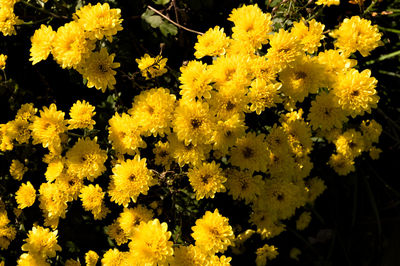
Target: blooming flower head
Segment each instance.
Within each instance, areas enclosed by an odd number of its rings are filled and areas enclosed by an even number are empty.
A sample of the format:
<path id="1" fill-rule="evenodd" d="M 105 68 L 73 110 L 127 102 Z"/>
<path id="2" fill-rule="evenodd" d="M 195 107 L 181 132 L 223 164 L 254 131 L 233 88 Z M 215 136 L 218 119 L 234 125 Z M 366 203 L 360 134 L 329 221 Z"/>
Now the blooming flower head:
<path id="1" fill-rule="evenodd" d="M 154 58 L 147 54 L 144 55 L 144 56 L 139 59 L 136 59 L 138 66 L 143 77 L 147 78 L 145 79 L 150 79 L 165 74 L 168 70 L 164 67 L 166 66 L 167 58 L 162 58 L 162 56 L 158 55 Z"/>
<path id="2" fill-rule="evenodd" d="M 65 217 L 67 206 L 69 196 L 65 193 L 63 193 L 62 187 L 57 183 L 42 183 L 39 189 L 39 200 L 40 204 L 39 206 L 47 219 L 47 223 L 53 227 L 57 227 L 58 223 L 58 219 L 61 217 Z"/>
<path id="3" fill-rule="evenodd" d="M 361 133 L 353 129 L 349 129 L 342 134 L 338 136 L 334 142 L 334 143 L 336 147 L 336 151 L 341 154 L 348 158 L 354 158 L 360 155 L 362 151 L 364 151 L 365 150 L 364 139 L 361 134 Z"/>
<path id="4" fill-rule="evenodd" d="M 334 5 L 338 5 L 340 4 L 340 0 L 319 0 L 315 2 L 315 4 L 320 5 L 325 5 L 329 7 L 329 6 Z"/>
<path id="5" fill-rule="evenodd" d="M 3 70 L 5 69 L 6 65 L 7 55 L 1 54 L 0 55 L 0 69 Z"/>
<path id="6" fill-rule="evenodd" d="M 179 79 L 182 84 L 180 87 L 180 93 L 185 100 L 186 101 L 199 100 L 203 97 L 207 99 L 211 97 L 210 91 L 212 90 L 212 86 L 209 84 L 212 82 L 211 73 L 207 68 L 207 65 L 199 61 L 190 61 L 187 65 L 180 68 L 181 75 Z"/>
<path id="7" fill-rule="evenodd" d="M 335 84 L 332 92 L 336 96 L 338 104 L 345 112 L 353 117 L 353 118 L 359 115 L 364 115 L 365 112 L 370 113 L 372 108 L 376 108 L 379 98 L 375 89 L 377 81 L 374 77 L 370 77 L 371 71 L 367 69 L 361 72 L 361 73 L 354 69 L 351 69 L 345 73 L 341 74 Z"/>
<path id="8" fill-rule="evenodd" d="M 199 59 L 205 56 L 220 56 L 226 54 L 226 49 L 229 45 L 229 39 L 224 32 L 224 29 L 217 26 L 210 29 L 202 35 L 197 36 L 197 42 L 194 47 L 195 51 L 196 50 L 194 54 L 197 59 Z"/>
<path id="9" fill-rule="evenodd" d="M 138 207 L 132 208 L 124 208 L 123 212 L 121 212 L 119 217 L 117 219 L 117 223 L 118 221 L 120 227 L 128 238 L 131 238 L 135 232 L 136 228 L 140 225 L 141 222 L 148 222 L 153 219 L 153 212 L 145 207 L 141 205 L 136 206 Z"/>
<path id="10" fill-rule="evenodd" d="M 58 28 L 56 35 L 53 42 L 52 54 L 57 63 L 63 68 L 70 68 L 78 66 L 78 64 L 82 62 L 82 60 L 88 57 L 90 52 L 94 47 L 94 43 L 91 41 L 86 39 L 85 31 L 79 23 L 72 21 Z"/>
<path id="11" fill-rule="evenodd" d="M 232 195 L 233 199 L 238 200 L 236 199 L 245 200 L 245 204 L 248 204 L 256 199 L 257 196 L 261 193 L 261 189 L 263 182 L 260 175 L 253 176 L 250 171 L 241 171 L 234 169 L 228 169 L 225 174 L 227 176 L 227 180 L 226 185 L 228 189 L 228 194 Z"/>
<path id="12" fill-rule="evenodd" d="M 95 251 L 89 250 L 85 255 L 85 262 L 87 266 L 95 266 L 99 258 L 99 256 Z"/>
<path id="13" fill-rule="evenodd" d="M 229 148 L 235 145 L 237 139 L 245 134 L 246 127 L 244 122 L 244 118 L 239 115 L 240 114 L 235 114 L 228 119 L 224 121 L 225 120 L 219 120 L 216 126 L 212 137 L 213 145 L 213 149 L 222 152 L 223 154 L 227 154 Z"/>
<path id="14" fill-rule="evenodd" d="M 92 119 L 96 112 L 94 112 L 95 108 L 95 107 L 91 105 L 83 99 L 82 103 L 79 99 L 76 103 L 74 103 L 70 110 L 69 116 L 70 114 L 71 119 L 67 120 L 69 124 L 68 129 L 72 129 L 83 128 L 93 129 L 93 126 L 96 122 Z"/>
<path id="15" fill-rule="evenodd" d="M 224 192 L 225 188 L 223 184 L 226 180 L 226 178 L 223 174 L 221 169 L 219 168 L 219 164 L 216 164 L 214 160 L 212 163 L 203 163 L 203 165 L 192 169 L 189 169 L 188 176 L 191 185 L 196 193 L 196 199 L 199 200 L 205 197 L 208 198 L 214 198 L 216 192 Z"/>
<path id="16" fill-rule="evenodd" d="M 8 123 L 9 125 L 9 131 L 10 133 L 13 137 L 19 144 L 28 143 L 31 135 L 31 132 L 29 128 L 30 127 L 30 123 L 26 120 L 25 119 L 18 118 L 14 120 L 13 120 Z"/>
<path id="17" fill-rule="evenodd" d="M 329 160 L 328 164 L 334 169 L 336 173 L 343 176 L 347 175 L 351 172 L 355 172 L 354 160 L 351 159 L 343 154 L 339 153 L 337 154 L 332 154 Z"/>
<path id="18" fill-rule="evenodd" d="M 85 186 L 81 189 L 79 197 L 81 198 L 83 208 L 87 211 L 91 211 L 94 216 L 94 219 L 102 219 L 107 212 L 107 208 L 104 204 L 104 200 L 105 192 L 104 193 L 102 189 L 97 183 L 96 185 L 90 184 L 89 186 Z"/>
<path id="19" fill-rule="evenodd" d="M 16 34 L 15 25 L 19 25 L 23 23 L 23 21 L 18 18 L 19 17 L 15 15 L 13 6 L 2 6 L 0 9 L 0 33 L 1 31 L 4 36 L 9 36 L 14 35 Z"/>
<path id="20" fill-rule="evenodd" d="M 218 252 L 223 252 L 233 243 L 234 237 L 232 228 L 229 224 L 228 219 L 219 213 L 217 208 L 213 213 L 209 211 L 206 212 L 204 216 L 196 221 L 196 225 L 192 227 L 192 236 L 195 241 L 195 245 L 201 249 L 207 254 L 214 254 Z"/>
<path id="21" fill-rule="evenodd" d="M 248 96 L 250 99 L 250 111 L 255 112 L 259 115 L 267 108 L 271 108 L 276 106 L 276 104 L 282 102 L 282 101 L 279 95 L 280 89 L 283 85 L 280 83 L 268 83 L 263 79 L 257 79 L 252 82 Z"/>
<path id="22" fill-rule="evenodd" d="M 179 246 L 174 248 L 174 254 L 173 259 L 172 259 L 170 264 L 173 265 L 187 265 L 198 266 L 207 265 L 207 258 L 206 256 L 201 249 L 195 246 L 191 245 L 187 246 Z"/>
<path id="23" fill-rule="evenodd" d="M 260 49 L 262 45 L 268 42 L 268 35 L 272 29 L 272 22 L 270 13 L 265 14 L 257 5 L 245 5 L 237 9 L 233 9 L 228 20 L 232 21 L 235 25 L 232 29 L 233 33 L 232 35 L 233 39 L 241 41 L 243 45 L 248 45 L 256 49 Z"/>
<path id="24" fill-rule="evenodd" d="M 108 3 L 101 4 L 97 2 L 97 5 L 93 6 L 90 4 L 84 6 L 77 10 L 73 17 L 84 29 L 88 37 L 92 40 L 98 39 L 99 41 L 105 37 L 110 41 L 112 41 L 112 36 L 123 29 L 121 25 L 122 21 L 121 16 L 121 10 L 119 9 L 110 8 Z"/>
<path id="25" fill-rule="evenodd" d="M 256 254 L 257 256 L 256 261 L 256 265 L 258 266 L 262 266 L 267 264 L 267 260 L 271 260 L 277 257 L 278 253 L 277 249 L 275 246 L 266 244 L 264 246 L 258 249 L 257 248 Z"/>
<path id="26" fill-rule="evenodd" d="M 131 200 L 134 202 L 136 202 L 138 196 L 141 194 L 147 195 L 150 186 L 155 184 L 151 171 L 147 168 L 146 163 L 146 158 L 140 159 L 140 156 L 136 155 L 132 160 L 129 159 L 120 163 L 115 165 L 112 170 L 113 174 L 111 178 L 112 178 L 112 182 L 109 191 L 110 196 L 111 194 L 111 201 L 113 201 L 120 205 L 127 206 Z"/>
<path id="27" fill-rule="evenodd" d="M 23 176 L 28 170 L 28 168 L 22 163 L 18 160 L 13 159 L 11 164 L 10 167 L 10 175 L 15 179 L 20 181 L 21 179 L 22 181 Z"/>
<path id="28" fill-rule="evenodd" d="M 170 93 L 169 89 L 161 88 L 155 88 L 153 89 L 147 90 L 135 97 L 131 109 L 127 112 L 131 114 L 136 123 L 141 127 L 141 131 L 150 135 L 159 135 L 164 136 L 165 133 L 169 133 L 172 125 L 173 114 L 175 107 L 176 96 Z"/>
<path id="29" fill-rule="evenodd" d="M 84 139 L 80 138 L 74 145 L 66 154 L 66 163 L 68 167 L 68 172 L 73 174 L 82 179 L 87 178 L 92 181 L 103 173 L 106 169 L 104 164 L 107 159 L 107 155 L 106 151 L 100 149 L 100 147 L 97 143 L 97 137 L 93 140 L 86 138 Z"/>
<path id="30" fill-rule="evenodd" d="M 67 123 L 64 119 L 64 112 L 57 110 L 56 104 L 51 104 L 49 108 L 43 106 L 43 111 L 40 111 L 40 117 L 35 117 L 35 118 L 30 128 L 32 131 L 33 144 L 42 144 L 43 147 L 48 148 L 52 151 L 57 151 L 58 153 L 61 149 L 61 138 L 60 134 L 65 132 L 67 130 L 66 123 Z"/>
<path id="31" fill-rule="evenodd" d="M 168 225 L 165 223 L 160 223 L 158 219 L 155 219 L 148 222 L 141 222 L 137 228 L 133 236 L 132 240 L 129 244 L 130 251 L 132 255 L 140 265 L 155 265 L 165 263 L 167 259 L 171 258 L 173 254 L 173 247 L 172 249 L 173 242 L 169 241 L 172 233 L 168 231 Z"/>
<path id="32" fill-rule="evenodd" d="M 22 209 L 28 207 L 32 206 L 35 201 L 36 197 L 36 191 L 30 182 L 29 181 L 25 184 L 22 184 L 16 193 L 16 195 L 15 197 L 18 204 L 18 208 Z"/>
<path id="33" fill-rule="evenodd" d="M 115 76 L 116 72 L 114 69 L 119 67 L 121 63 L 114 62 L 115 54 L 109 55 L 106 48 L 101 48 L 100 52 L 90 52 L 88 57 L 77 67 L 77 69 L 87 81 L 87 86 L 90 88 L 94 87 L 104 93 L 108 87 L 112 91 L 116 82 Z"/>
<path id="34" fill-rule="evenodd" d="M 17 112 L 16 119 L 21 119 L 31 121 L 34 116 L 37 112 L 37 108 L 34 108 L 34 107 L 33 103 L 25 103 L 27 104 L 22 104 L 20 108 Z"/>
<path id="35" fill-rule="evenodd" d="M 31 46 L 30 53 L 30 57 L 29 61 L 32 61 L 32 65 L 33 65 L 43 60 L 46 60 L 50 53 L 52 48 L 52 44 L 56 36 L 56 32 L 54 31 L 53 30 L 51 26 L 47 26 L 42 24 L 40 28 L 36 30 L 34 34 L 31 38 L 32 48 Z"/>
<path id="36" fill-rule="evenodd" d="M 382 35 L 379 31 L 377 25 L 372 26 L 370 20 L 363 19 L 358 16 L 352 16 L 354 17 L 344 19 L 344 20 L 337 30 L 334 30 L 330 35 L 336 39 L 335 46 L 342 50 L 347 54 L 350 54 L 359 51 L 363 57 L 368 56 L 370 52 L 379 46 L 384 44 L 380 40 Z"/>
<path id="37" fill-rule="evenodd" d="M 323 32 L 325 25 L 321 24 L 314 19 L 307 22 L 307 26 L 303 20 L 298 22 L 294 22 L 291 31 L 294 35 L 298 37 L 303 45 L 303 50 L 308 53 L 312 54 L 317 51 L 319 46 L 321 46 L 321 41 L 324 37 Z"/>
<path id="38" fill-rule="evenodd" d="M 40 226 L 35 226 L 28 232 L 28 238 L 24 240 L 26 242 L 22 247 L 22 251 L 28 251 L 29 253 L 38 255 L 42 257 L 55 257 L 57 251 L 61 251 L 61 247 L 57 243 L 57 236 L 58 230 L 52 231 L 51 232 L 48 228 L 44 228 Z"/>

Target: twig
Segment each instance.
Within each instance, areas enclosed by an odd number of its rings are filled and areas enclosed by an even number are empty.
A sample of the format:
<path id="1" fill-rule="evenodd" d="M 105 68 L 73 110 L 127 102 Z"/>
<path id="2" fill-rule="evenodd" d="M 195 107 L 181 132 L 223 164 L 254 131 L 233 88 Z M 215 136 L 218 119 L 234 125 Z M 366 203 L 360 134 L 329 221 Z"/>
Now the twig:
<path id="1" fill-rule="evenodd" d="M 58 15 L 52 12 L 45 9 L 46 8 L 41 8 L 37 7 L 34 5 L 30 3 L 25 1 L 21 1 L 21 3 L 25 4 L 25 5 L 33 8 L 41 12 L 52 16 L 59 19 L 68 19 L 68 17 L 66 16 Z"/>
<path id="2" fill-rule="evenodd" d="M 193 30 L 185 27 L 175 22 L 160 12 L 154 8 L 150 6 L 147 6 L 148 8 L 149 9 L 161 16 L 163 18 L 167 20 L 171 23 L 178 27 L 190 32 L 195 33 L 201 35 L 205 34 L 204 33 Z"/>

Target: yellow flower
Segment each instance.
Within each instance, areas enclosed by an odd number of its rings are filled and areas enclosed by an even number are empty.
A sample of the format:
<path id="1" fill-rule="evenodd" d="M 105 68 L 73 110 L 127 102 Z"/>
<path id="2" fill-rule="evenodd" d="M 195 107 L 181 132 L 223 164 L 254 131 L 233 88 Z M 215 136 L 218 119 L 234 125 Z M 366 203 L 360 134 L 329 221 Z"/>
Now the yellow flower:
<path id="1" fill-rule="evenodd" d="M 379 123 L 374 120 L 363 120 L 361 124 L 361 129 L 366 147 L 366 148 L 370 148 L 371 147 L 373 143 L 377 143 L 379 142 L 379 138 L 382 132 L 382 127 Z"/>
<path id="2" fill-rule="evenodd" d="M 22 163 L 18 160 L 12 160 L 12 162 L 10 166 L 10 175 L 15 179 L 19 181 L 22 180 L 23 176 L 28 170 L 28 168 Z"/>
<path id="3" fill-rule="evenodd" d="M 384 44 L 380 40 L 382 35 L 379 31 L 377 25 L 372 26 L 370 20 L 363 19 L 358 16 L 354 16 L 349 19 L 347 17 L 341 24 L 338 29 L 330 33 L 331 36 L 336 39 L 335 46 L 342 50 L 347 54 L 350 54 L 359 51 L 362 56 L 364 57 L 368 56 L 370 52 L 379 46 Z"/>
<path id="4" fill-rule="evenodd" d="M 140 136 L 141 130 L 136 122 L 129 114 L 123 113 L 120 116 L 117 112 L 109 121 L 109 125 L 110 125 L 108 129 L 109 133 L 108 138 L 111 142 L 114 149 L 118 152 L 123 154 L 128 153 L 130 156 L 136 153 L 138 148 L 145 148 L 147 145 Z"/>
<path id="5" fill-rule="evenodd" d="M 67 120 L 69 124 L 68 129 L 72 129 L 83 128 L 93 129 L 93 124 L 94 126 L 96 122 L 92 119 L 96 112 L 94 112 L 95 108 L 95 107 L 91 105 L 83 99 L 82 103 L 79 99 L 76 103 L 74 103 L 70 110 L 69 116 L 70 114 L 71 119 Z"/>
<path id="6" fill-rule="evenodd" d="M 208 265 L 207 262 L 207 257 L 198 247 L 191 245 L 187 246 L 178 246 L 174 248 L 174 256 L 170 263 L 171 266 L 178 266 L 182 265 L 195 266 L 199 266 Z"/>
<path id="7" fill-rule="evenodd" d="M 226 184 L 229 191 L 228 194 L 232 195 L 234 200 L 245 200 L 245 203 L 248 204 L 255 200 L 257 196 L 261 193 L 261 188 L 263 183 L 262 179 L 260 175 L 253 176 L 250 171 L 241 171 L 234 169 L 228 169 L 225 174 L 228 178 Z"/>
<path id="8" fill-rule="evenodd" d="M 225 188 L 223 184 L 227 179 L 223 174 L 221 168 L 219 168 L 219 164 L 217 164 L 213 160 L 212 163 L 203 163 L 203 165 L 195 168 L 189 169 L 188 174 L 187 174 L 191 185 L 196 193 L 196 200 L 199 200 L 203 198 L 214 198 L 216 192 L 224 192 Z"/>
<path id="9" fill-rule="evenodd" d="M 89 56 L 77 67 L 77 69 L 87 81 L 87 87 L 91 88 L 94 87 L 99 90 L 102 90 L 103 94 L 108 87 L 111 90 L 113 90 L 116 83 L 115 76 L 116 72 L 113 68 L 117 68 L 121 65 L 119 63 L 113 62 L 115 54 L 109 55 L 106 48 L 101 48 L 100 52 L 90 52 Z"/>
<path id="10" fill-rule="evenodd" d="M 200 219 L 196 219 L 196 225 L 192 227 L 192 236 L 195 241 L 195 245 L 201 249 L 207 254 L 214 254 L 218 252 L 223 252 L 233 243 L 234 237 L 233 231 L 231 226 L 229 225 L 228 218 L 224 217 L 219 213 L 217 208 L 213 213 L 209 211 L 206 212 L 204 216 Z"/>
<path id="11" fill-rule="evenodd" d="M 224 121 L 222 120 L 218 121 L 212 137 L 213 147 L 214 151 L 218 150 L 224 154 L 227 154 L 229 148 L 235 145 L 237 139 L 243 136 L 247 127 L 245 126 L 244 117 L 242 117 L 238 114 L 235 114 L 228 119 Z"/>
<path id="12" fill-rule="evenodd" d="M 180 94 L 185 101 L 201 100 L 203 97 L 207 99 L 211 98 L 210 90 L 211 91 L 213 87 L 209 84 L 212 82 L 210 70 L 207 70 L 207 65 L 202 63 L 198 61 L 190 61 L 187 65 L 180 68 L 181 74 L 179 79 L 182 84 L 180 87 Z"/>
<path id="13" fill-rule="evenodd" d="M 365 150 L 364 139 L 361 134 L 361 133 L 353 129 L 350 129 L 338 136 L 336 140 L 334 140 L 334 143 L 336 147 L 336 151 L 341 154 L 350 159 L 354 158 L 360 155 L 362 151 L 364 151 Z"/>
<path id="14" fill-rule="evenodd" d="M 109 193 L 111 197 L 111 201 L 113 201 L 120 205 L 127 206 L 131 200 L 134 202 L 136 202 L 138 196 L 141 194 L 147 195 L 150 186 L 154 185 L 156 181 L 153 177 L 151 171 L 147 168 L 146 163 L 146 158 L 140 159 L 140 156 L 136 155 L 132 160 L 129 159 L 120 163 L 115 165 L 112 170 L 113 174 L 111 177 L 112 181 L 109 189 Z"/>
<path id="15" fill-rule="evenodd" d="M 53 42 L 56 36 L 56 32 L 54 31 L 53 30 L 51 26 L 46 26 L 42 24 L 40 28 L 41 29 L 37 29 L 31 39 L 32 46 L 30 50 L 30 57 L 29 61 L 32 61 L 32 65 L 36 64 L 42 60 L 46 60 L 49 55 L 51 51 Z"/>
<path id="16" fill-rule="evenodd" d="M 117 219 L 117 223 L 118 221 L 120 227 L 128 238 L 131 238 L 133 235 L 137 226 L 142 222 L 148 222 L 153 219 L 153 212 L 145 207 L 141 205 L 136 206 L 138 207 L 132 208 L 124 208 L 123 212 L 121 212 L 119 217 Z"/>
<path id="17" fill-rule="evenodd" d="M 98 39 L 99 41 L 105 37 L 110 41 L 112 41 L 112 36 L 123 29 L 121 25 L 122 21 L 121 16 L 121 10 L 119 9 L 110 8 L 108 3 L 103 4 L 97 3 L 97 5 L 93 6 L 89 4 L 80 8 L 73 16 L 75 21 L 77 21 L 84 29 L 88 37 L 92 40 Z"/>
<path id="18" fill-rule="evenodd" d="M 19 144 L 28 143 L 31 135 L 31 132 L 29 128 L 30 127 L 30 123 L 26 120 L 24 119 L 18 118 L 14 120 L 9 122 L 9 128 L 10 132 Z"/>
<path id="19" fill-rule="evenodd" d="M 268 83 L 263 79 L 256 78 L 252 83 L 248 95 L 251 106 L 250 107 L 250 111 L 255 112 L 259 115 L 267 108 L 276 107 L 276 104 L 283 102 L 279 95 L 280 89 L 283 85 L 280 83 Z"/>
<path id="20" fill-rule="evenodd" d="M 194 54 L 197 59 L 199 59 L 205 56 L 220 56 L 225 54 L 226 49 L 229 45 L 229 39 L 224 32 L 224 29 L 217 26 L 213 29 L 211 28 L 206 32 L 202 35 L 197 35 L 197 42 L 194 47 L 195 51 L 196 50 Z"/>
<path id="21" fill-rule="evenodd" d="M 69 68 L 78 66 L 78 64 L 82 62 L 82 60 L 88 57 L 90 52 L 94 47 L 94 42 L 86 39 L 86 35 L 83 28 L 78 22 L 72 21 L 58 28 L 56 35 L 53 42 L 52 53 L 54 58 L 59 65 L 63 68 Z"/>
<path id="22" fill-rule="evenodd" d="M 57 235 L 58 231 L 56 230 L 51 232 L 48 228 L 44 228 L 40 226 L 33 226 L 32 230 L 29 231 L 27 240 L 26 238 L 25 241 L 26 242 L 22 247 L 22 251 L 27 251 L 32 254 L 38 255 L 44 258 L 47 257 L 55 257 L 57 251 L 61 251 L 61 247 L 57 243 Z"/>
<path id="23" fill-rule="evenodd" d="M 32 253 L 23 253 L 18 260 L 17 263 L 18 266 L 50 266 L 50 265 L 47 261 L 46 263 L 46 258 L 44 258 L 36 254 Z"/>
<path id="24" fill-rule="evenodd" d="M 303 46 L 303 50 L 308 53 L 312 54 L 318 50 L 321 45 L 320 41 L 324 38 L 323 31 L 326 26 L 318 22 L 314 19 L 310 21 L 307 21 L 307 26 L 304 22 L 304 19 L 298 22 L 294 22 L 292 27 L 291 32 L 300 39 Z"/>
<path id="25" fill-rule="evenodd" d="M 124 265 L 127 256 L 126 252 L 121 252 L 117 249 L 114 248 L 109 250 L 104 254 L 102 259 L 101 260 L 101 264 L 105 266 L 111 266 L 120 265 Z"/>
<path id="26" fill-rule="evenodd" d="M 303 46 L 298 38 L 292 33 L 288 32 L 281 28 L 278 33 L 274 33 L 270 39 L 270 43 L 271 47 L 267 51 L 266 57 L 274 67 L 279 71 L 289 65 L 297 59 L 302 53 Z"/>
<path id="27" fill-rule="evenodd" d="M 379 98 L 375 89 L 377 81 L 374 77 L 370 77 L 372 71 L 368 70 L 365 70 L 360 73 L 356 69 L 352 69 L 343 74 L 341 74 L 338 78 L 333 88 L 333 92 L 337 98 L 338 103 L 343 110 L 354 118 L 359 115 L 364 115 L 365 112 L 370 113 L 372 108 L 376 108 Z"/>
<path id="28" fill-rule="evenodd" d="M 87 266 L 95 266 L 99 258 L 98 254 L 94 251 L 91 250 L 89 251 L 85 254 L 85 262 Z"/>
<path id="29" fill-rule="evenodd" d="M 8 218 L 7 213 L 5 209 L 4 203 L 0 200 L 0 250 L 7 249 L 9 246 L 12 240 L 14 240 L 17 230 L 10 224 L 10 220 Z"/>
<path id="30" fill-rule="evenodd" d="M 138 66 L 143 77 L 147 78 L 145 79 L 150 79 L 165 74 L 168 70 L 164 67 L 166 66 L 167 58 L 162 58 L 162 56 L 158 55 L 154 58 L 147 54 L 144 55 L 144 56 L 139 59 L 136 59 Z"/>
<path id="31" fill-rule="evenodd" d="M 189 145 L 190 143 L 194 145 L 201 144 L 206 144 L 210 143 L 210 134 L 212 133 L 213 125 L 212 117 L 210 115 L 209 108 L 208 104 L 199 101 L 187 103 L 181 100 L 180 103 L 176 109 L 174 114 L 175 118 L 173 121 L 173 129 L 177 136 L 180 141 L 184 141 L 185 145 Z"/>
<path id="32" fill-rule="evenodd" d="M 211 71 L 213 81 L 215 81 L 215 85 L 218 89 L 223 86 L 228 87 L 228 86 L 233 87 L 240 91 L 242 90 L 251 83 L 250 76 L 250 70 L 249 57 L 245 55 L 234 55 L 230 56 L 226 55 L 227 56 L 222 56 L 213 61 L 213 64 L 208 67 L 209 71 Z"/>
<path id="33" fill-rule="evenodd" d="M 228 19 L 236 25 L 232 29 L 233 33 L 232 35 L 233 39 L 238 40 L 242 43 L 243 47 L 248 45 L 256 49 L 260 49 L 262 45 L 268 43 L 268 36 L 272 29 L 272 25 L 271 16 L 269 13 L 266 14 L 262 12 L 260 8 L 256 5 L 245 5 L 237 9 L 233 9 Z"/>
<path id="34" fill-rule="evenodd" d="M 19 25 L 23 23 L 23 21 L 18 18 L 19 17 L 14 14 L 14 7 L 12 6 L 2 6 L 0 9 L 0 30 L 3 34 L 4 36 L 8 36 L 15 35 L 16 31 L 14 27 L 15 25 Z"/>
<path id="35" fill-rule="evenodd" d="M 323 92 L 317 96 L 315 100 L 311 102 L 311 106 L 310 111 L 308 115 L 308 120 L 310 120 L 310 123 L 314 130 L 320 128 L 324 130 L 329 130 L 333 128 L 342 128 L 343 123 L 347 121 L 346 113 L 343 111 L 335 100 L 332 93 Z"/>
<path id="36" fill-rule="evenodd" d="M 264 246 L 258 249 L 257 248 L 256 254 L 257 256 L 256 261 L 255 261 L 257 266 L 264 266 L 267 264 L 267 260 L 271 260 L 276 258 L 279 253 L 278 252 L 276 247 L 272 245 L 265 244 Z"/>
<path id="37" fill-rule="evenodd" d="M 89 186 L 85 186 L 81 189 L 79 197 L 81 198 L 83 208 L 87 211 L 91 211 L 94 216 L 94 219 L 100 219 L 104 218 L 103 215 L 106 208 L 104 204 L 104 200 L 105 192 L 104 193 L 102 189 L 97 183 L 96 185 L 90 184 Z"/>
<path id="38" fill-rule="evenodd" d="M 29 207 L 33 205 L 35 201 L 36 197 L 36 191 L 30 182 L 29 181 L 25 184 L 21 184 L 21 185 L 17 192 L 15 197 L 18 204 L 18 208 L 23 209 L 27 207 Z"/>
<path id="39" fill-rule="evenodd" d="M 154 146 L 153 152 L 155 156 L 155 162 L 153 162 L 157 165 L 161 165 L 167 170 L 169 170 L 173 159 L 172 155 L 170 153 L 170 146 L 169 142 L 162 143 L 164 142 L 158 141 Z"/>
<path id="40" fill-rule="evenodd" d="M 167 261 L 173 254 L 173 247 L 172 249 L 173 242 L 168 241 L 171 236 L 171 232 L 167 231 L 169 226 L 165 223 L 160 224 L 159 219 L 155 219 L 148 222 L 141 222 L 139 226 L 136 229 L 131 242 L 129 244 L 130 251 L 132 255 L 137 261 L 138 265 L 161 265 Z"/>
<path id="41" fill-rule="evenodd" d="M 149 135 L 157 136 L 158 135 L 163 136 L 171 131 L 170 129 L 172 125 L 173 114 L 175 107 L 176 96 L 174 94 L 170 94 L 170 90 L 163 88 L 156 88 L 144 91 L 134 98 L 131 109 L 127 111 L 132 116 L 135 121 L 141 128 L 141 132 L 146 133 Z"/>
<path id="42" fill-rule="evenodd" d="M 335 171 L 337 173 L 340 175 L 344 176 L 350 173 L 355 171 L 354 160 L 348 157 L 341 153 L 337 154 L 332 154 L 330 158 L 328 163 Z"/>
<path id="43" fill-rule="evenodd" d="M 251 171 L 265 171 L 267 164 L 267 146 L 265 140 L 265 135 L 263 134 L 255 135 L 257 134 L 253 132 L 249 132 L 244 136 L 238 139 L 235 145 L 231 150 L 230 154 L 231 156 L 230 161 L 232 165 L 240 167 L 242 169 L 248 169 Z"/>
<path id="44" fill-rule="evenodd" d="M 66 123 L 64 119 L 64 112 L 60 111 L 57 111 L 57 108 L 55 104 L 51 104 L 49 108 L 43 106 L 43 111 L 40 111 L 40 117 L 36 116 L 33 122 L 30 127 L 32 132 L 33 144 L 37 144 L 41 143 L 44 148 L 48 148 L 52 151 L 61 152 L 61 138 L 60 134 L 65 132 L 67 130 Z"/>
<path id="45" fill-rule="evenodd" d="M 116 219 L 111 225 L 107 226 L 106 231 L 106 232 L 110 238 L 114 240 L 118 246 L 119 246 L 128 242 L 129 241 L 128 237 L 120 226 L 119 222 Z"/>
<path id="46" fill-rule="evenodd" d="M 184 141 L 179 141 L 175 134 L 168 135 L 168 140 L 170 144 L 169 152 L 174 159 L 182 168 L 185 164 L 189 164 L 195 166 L 200 165 L 202 161 L 206 159 L 211 149 L 211 145 L 207 145 L 203 144 L 194 145 L 191 143 L 185 145 Z"/>
<path id="47" fill-rule="evenodd" d="M 325 5 L 329 7 L 329 6 L 334 5 L 338 5 L 340 4 L 340 0 L 319 0 L 315 2 L 315 4 L 320 5 Z"/>
<path id="48" fill-rule="evenodd" d="M 39 197 L 40 207 L 46 220 L 45 219 L 45 224 L 51 225 L 53 227 L 57 227 L 59 218 L 65 218 L 66 211 L 67 207 L 68 195 L 62 192 L 62 188 L 59 184 L 55 183 L 42 183 L 39 189 Z"/>
<path id="49" fill-rule="evenodd" d="M 34 107 L 33 103 L 27 103 L 22 105 L 21 105 L 20 109 L 17 112 L 16 119 L 21 119 L 31 121 L 34 116 L 37 112 L 37 108 L 34 108 Z"/>
<path id="50" fill-rule="evenodd" d="M 6 65 L 7 55 L 1 54 L 0 55 L 0 69 L 3 70 L 5 69 Z"/>
<path id="51" fill-rule="evenodd" d="M 107 159 L 107 155 L 106 151 L 100 149 L 100 147 L 97 143 L 97 136 L 92 140 L 88 138 L 82 139 L 81 137 L 74 145 L 66 154 L 66 163 L 68 167 L 68 172 L 73 174 L 82 179 L 86 177 L 88 180 L 92 181 L 103 173 L 106 169 L 104 164 Z"/>

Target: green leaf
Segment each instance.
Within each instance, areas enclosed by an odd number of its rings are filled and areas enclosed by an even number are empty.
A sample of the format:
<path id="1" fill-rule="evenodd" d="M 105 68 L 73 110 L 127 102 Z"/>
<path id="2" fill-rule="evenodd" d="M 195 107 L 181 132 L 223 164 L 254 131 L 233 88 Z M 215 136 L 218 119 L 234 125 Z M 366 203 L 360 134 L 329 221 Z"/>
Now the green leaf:
<path id="1" fill-rule="evenodd" d="M 166 36 L 170 35 L 175 36 L 178 32 L 178 28 L 174 25 L 168 22 L 164 21 L 160 26 L 160 30 L 163 35 Z"/>
<path id="2" fill-rule="evenodd" d="M 152 11 L 148 9 L 141 15 L 141 18 L 147 22 L 151 27 L 156 28 L 160 27 L 161 24 L 163 24 L 163 21 L 161 17 L 157 15 L 153 15 L 156 14 Z"/>
<path id="3" fill-rule="evenodd" d="M 169 0 L 153 0 L 154 3 L 158 5 L 165 5 L 169 3 L 171 1 Z"/>

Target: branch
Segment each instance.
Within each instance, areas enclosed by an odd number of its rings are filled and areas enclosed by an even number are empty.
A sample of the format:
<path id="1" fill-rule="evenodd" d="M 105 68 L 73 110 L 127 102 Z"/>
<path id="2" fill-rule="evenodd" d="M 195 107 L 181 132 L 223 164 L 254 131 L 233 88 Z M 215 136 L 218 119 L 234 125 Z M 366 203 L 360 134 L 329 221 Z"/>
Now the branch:
<path id="1" fill-rule="evenodd" d="M 204 33 L 193 30 L 185 27 L 175 22 L 160 12 L 154 8 L 150 6 L 148 6 L 148 9 L 152 10 L 154 12 L 159 15 L 163 18 L 167 20 L 171 23 L 178 27 L 187 31 L 201 35 L 205 34 Z"/>

